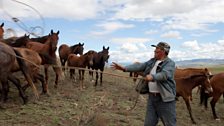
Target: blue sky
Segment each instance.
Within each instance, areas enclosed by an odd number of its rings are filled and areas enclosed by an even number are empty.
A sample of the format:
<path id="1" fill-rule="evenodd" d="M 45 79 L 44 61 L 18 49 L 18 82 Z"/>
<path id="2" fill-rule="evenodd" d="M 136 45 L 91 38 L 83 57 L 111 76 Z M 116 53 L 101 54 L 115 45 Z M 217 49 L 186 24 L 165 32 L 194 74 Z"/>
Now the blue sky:
<path id="1" fill-rule="evenodd" d="M 51 0 L 0 0 L 0 23 L 4 21 L 5 25 L 4 28 L 6 29 L 5 38 L 15 35 L 20 36 L 25 34 L 24 27 L 22 28 L 20 23 L 16 23 L 10 18 L 15 17 L 21 21 L 26 27 L 25 29 L 29 31 L 33 27 L 39 27 L 42 29 L 36 29 L 34 33 L 41 35 L 47 35 L 52 28 L 55 32 L 59 30 L 60 34 L 59 46 L 63 44 L 73 45 L 79 43 L 84 43 L 84 51 L 92 50 L 101 51 L 103 46 L 110 47 L 109 51 L 110 55 L 110 61 L 123 62 L 133 62 L 138 61 L 143 62 L 153 57 L 153 48 L 149 45 L 156 44 L 160 41 L 167 41 L 171 46 L 169 57 L 175 60 L 184 60 L 200 58 L 211 58 L 224 59 L 224 0 L 146 0 L 68 0 L 59 0 L 55 1 Z"/>

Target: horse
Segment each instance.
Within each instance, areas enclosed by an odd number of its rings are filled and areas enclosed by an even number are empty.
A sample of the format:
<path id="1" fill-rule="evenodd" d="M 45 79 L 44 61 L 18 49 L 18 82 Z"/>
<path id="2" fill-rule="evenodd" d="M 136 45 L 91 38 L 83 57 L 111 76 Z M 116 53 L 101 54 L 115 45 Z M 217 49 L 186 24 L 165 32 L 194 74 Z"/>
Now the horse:
<path id="1" fill-rule="evenodd" d="M 192 99 L 192 90 L 196 87 L 200 85 L 203 87 L 205 87 L 206 91 L 210 92 L 214 91 L 213 90 L 210 83 L 210 76 L 211 74 L 207 68 L 203 69 L 189 68 L 185 69 L 176 69 L 175 72 L 175 79 L 174 77 L 176 84 L 176 95 L 177 97 L 182 96 L 184 100 L 187 107 L 188 111 L 189 112 L 192 123 L 196 124 L 196 123 L 192 115 L 191 106 L 190 107 L 190 102 Z"/>
<path id="2" fill-rule="evenodd" d="M 59 48 L 59 55 L 61 63 L 62 66 L 64 67 L 69 55 L 69 54 L 73 54 L 72 53 L 77 55 L 78 54 L 83 55 L 83 53 L 84 47 L 83 49 L 84 43 L 83 44 L 79 43 L 80 44 L 76 44 L 72 46 L 69 46 L 65 44 L 62 44 Z M 62 69 L 65 70 L 64 68 Z"/>
<path id="3" fill-rule="evenodd" d="M 57 31 L 55 34 L 53 30 L 51 30 L 51 32 L 47 35 L 40 37 L 35 38 L 31 38 L 30 40 L 36 42 L 45 43 L 49 37 L 50 35 L 52 39 L 51 41 L 55 41 L 53 42 L 58 43 L 58 39 L 60 38 L 58 36 L 60 32 L 61 31 Z"/>
<path id="4" fill-rule="evenodd" d="M 45 80 L 47 84 L 45 85 L 48 85 L 48 70 L 49 64 L 52 65 L 58 65 L 57 61 L 57 57 L 55 53 L 56 49 L 57 49 L 58 37 L 58 33 L 53 33 L 50 35 L 48 35 L 48 38 L 44 44 L 43 43 L 35 42 L 31 41 L 26 44 L 26 47 L 35 51 L 39 53 L 43 61 L 42 60 L 42 65 L 44 65 L 45 75 Z M 58 84 L 59 77 L 63 76 L 62 75 L 62 70 L 58 67 L 53 66 L 53 69 L 56 74 L 55 83 L 54 87 L 57 88 Z"/>
<path id="5" fill-rule="evenodd" d="M 3 38 L 4 32 L 3 26 L 4 28 L 4 24 L 3 22 L 0 26 L 0 40 L 4 39 Z"/>
<path id="6" fill-rule="evenodd" d="M 30 41 L 29 36 L 29 35 L 24 34 L 23 36 L 19 37 L 12 37 L 5 39 L 2 40 L 3 42 L 13 47 L 25 47 L 28 42 Z"/>
<path id="7" fill-rule="evenodd" d="M 17 51 L 13 49 L 13 48 L 2 42 L 0 42 L 0 79 L 2 86 L 2 92 L 1 101 L 5 102 L 7 100 L 9 89 L 8 80 L 10 80 L 17 88 L 19 92 L 20 96 L 23 100 L 23 103 L 26 104 L 27 102 L 27 97 L 21 87 L 20 82 L 18 78 L 12 74 L 12 72 L 15 66 L 14 66 L 16 61 L 17 61 L 20 67 L 20 68 L 29 84 L 32 86 L 34 93 L 37 99 L 39 98 L 36 87 L 35 86 L 33 83 L 32 78 L 31 78 L 29 69 L 23 60 L 18 57 L 22 57 L 20 53 Z"/>
<path id="8" fill-rule="evenodd" d="M 89 70 L 91 67 L 91 69 L 96 70 L 96 78 L 94 86 L 96 87 L 98 82 L 98 78 L 99 76 L 97 70 L 98 72 L 98 68 L 101 72 L 100 75 L 100 86 L 102 86 L 102 80 L 103 76 L 102 74 L 104 73 L 102 73 L 104 70 L 105 63 L 108 62 L 109 56 L 109 47 L 105 48 L 103 45 L 103 50 L 97 53 L 98 52 L 94 52 L 93 60 L 93 64 L 92 66 L 88 66 Z M 93 78 L 93 72 L 89 71 L 90 76 Z"/>
<path id="9" fill-rule="evenodd" d="M 30 75 L 35 83 L 38 79 L 42 84 L 42 94 L 46 94 L 47 92 L 47 88 L 46 83 L 44 79 L 44 77 L 40 72 L 40 66 L 42 62 L 42 60 L 40 56 L 37 52 L 30 49 L 24 48 L 18 48 L 14 47 L 15 50 L 19 52 L 24 59 L 26 59 L 25 62 L 30 71 Z M 14 67 L 12 71 L 15 72 L 20 71 L 20 67 L 18 63 L 19 62 L 15 62 L 15 63 Z M 23 86 L 23 89 L 25 92 L 26 88 L 30 86 L 28 83 L 27 85 Z"/>
<path id="10" fill-rule="evenodd" d="M 85 68 L 87 66 L 92 66 L 93 64 L 93 55 L 95 52 L 91 50 L 89 51 L 83 55 L 80 56 L 80 57 L 75 54 L 69 54 L 67 63 L 68 67 L 76 67 Z M 79 76 L 80 84 L 80 88 L 83 89 L 84 87 L 83 83 L 84 77 L 84 73 L 85 71 L 83 70 L 79 70 Z M 70 78 L 73 79 L 73 74 L 75 74 L 75 69 L 71 68 L 70 71 Z"/>
<path id="11" fill-rule="evenodd" d="M 210 82 L 212 86 L 213 90 L 213 92 L 211 93 L 205 93 L 203 90 L 205 89 L 203 88 L 200 89 L 202 90 L 200 94 L 204 101 L 205 108 L 207 108 L 207 102 L 209 97 L 212 97 L 212 101 L 211 99 L 210 104 L 212 109 L 213 117 L 216 120 L 220 120 L 220 119 L 217 115 L 216 113 L 215 106 L 220 97 L 223 95 L 224 91 L 224 74 L 223 72 L 216 74 L 215 74 L 212 76 L 210 80 L 212 82 Z"/>

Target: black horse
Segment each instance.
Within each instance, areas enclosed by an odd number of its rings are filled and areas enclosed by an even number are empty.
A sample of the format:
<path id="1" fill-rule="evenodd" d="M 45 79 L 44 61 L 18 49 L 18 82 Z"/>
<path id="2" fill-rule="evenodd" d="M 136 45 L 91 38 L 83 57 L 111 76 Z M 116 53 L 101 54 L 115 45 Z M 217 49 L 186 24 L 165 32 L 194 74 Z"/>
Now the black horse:
<path id="1" fill-rule="evenodd" d="M 97 53 L 97 52 L 94 53 L 93 60 L 93 64 L 92 66 L 88 66 L 89 70 L 91 68 L 94 70 L 96 70 L 96 76 L 95 85 L 93 86 L 97 86 L 99 76 L 98 74 L 98 70 L 102 71 L 100 73 L 100 84 L 102 87 L 102 80 L 103 76 L 102 74 L 104 73 L 102 73 L 104 70 L 105 63 L 108 62 L 109 56 L 109 47 L 105 48 L 103 45 L 103 50 Z M 91 70 L 89 73 L 92 78 L 93 78 L 93 73 Z"/>

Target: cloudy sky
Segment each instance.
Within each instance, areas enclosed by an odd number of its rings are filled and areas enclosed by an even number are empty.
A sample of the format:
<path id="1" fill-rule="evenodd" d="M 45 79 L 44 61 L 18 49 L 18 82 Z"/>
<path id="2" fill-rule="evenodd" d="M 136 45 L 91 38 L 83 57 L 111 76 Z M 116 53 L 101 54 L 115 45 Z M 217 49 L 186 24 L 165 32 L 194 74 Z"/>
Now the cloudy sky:
<path id="1" fill-rule="evenodd" d="M 92 50 L 101 51 L 103 46 L 110 47 L 110 61 L 123 62 L 145 61 L 153 57 L 153 51 L 155 49 L 151 47 L 152 44 L 156 44 L 160 41 L 167 41 L 171 46 L 171 50 L 169 56 L 176 61 L 199 58 L 211 58 L 224 59 L 224 0 L 139 0 L 0 0 L 0 23 L 4 22 L 6 31 L 5 38 L 14 35 L 18 36 L 23 35 L 27 32 L 33 32 L 38 35 L 47 35 L 52 28 L 55 32 L 59 30 L 60 34 L 59 46 L 64 43 L 69 45 L 73 45 L 79 43 L 84 43 L 84 47 L 85 51 Z M 17 23 L 13 21 L 12 18 L 17 19 Z"/>

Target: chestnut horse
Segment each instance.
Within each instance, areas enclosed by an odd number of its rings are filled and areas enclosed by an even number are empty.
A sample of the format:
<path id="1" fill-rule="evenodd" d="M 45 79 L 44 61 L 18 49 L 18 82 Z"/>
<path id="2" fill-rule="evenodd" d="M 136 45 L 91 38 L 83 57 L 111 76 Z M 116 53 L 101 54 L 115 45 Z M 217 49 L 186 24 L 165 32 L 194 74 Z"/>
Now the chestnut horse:
<path id="1" fill-rule="evenodd" d="M 32 87 L 36 98 L 39 98 L 35 85 L 33 83 L 32 78 L 31 78 L 29 69 L 25 63 L 23 59 L 18 58 L 23 56 L 17 51 L 13 49 L 13 48 L 2 42 L 0 42 L 0 79 L 2 86 L 2 92 L 1 101 L 5 101 L 7 100 L 9 88 L 8 81 L 9 80 L 15 84 L 15 85 L 19 91 L 19 93 L 23 100 L 24 104 L 27 103 L 27 98 L 21 87 L 19 79 L 12 74 L 13 68 L 14 70 L 16 59 L 25 77 L 28 82 Z"/>
<path id="2" fill-rule="evenodd" d="M 210 103 L 212 110 L 213 116 L 215 120 L 220 120 L 216 113 L 215 107 L 218 100 L 219 100 L 220 96 L 222 96 L 224 92 L 224 74 L 223 72 L 221 73 L 215 74 L 211 77 L 210 81 L 212 82 L 210 82 L 212 86 L 213 90 L 213 92 L 211 93 L 205 93 L 203 90 L 205 89 L 203 88 L 200 89 L 202 90 L 200 95 L 202 95 L 202 98 L 205 98 L 201 100 L 204 100 L 204 104 L 207 109 L 207 102 L 209 97 L 212 97 L 212 101 L 211 99 Z"/>
<path id="3" fill-rule="evenodd" d="M 207 68 L 203 69 L 197 68 L 192 68 L 180 69 L 176 68 L 175 72 L 176 90 L 176 96 L 182 96 L 184 100 L 187 107 L 188 111 L 189 112 L 192 123 L 196 124 L 196 123 L 192 115 L 191 106 L 190 107 L 190 102 L 192 99 L 192 90 L 196 87 L 200 85 L 205 88 L 208 92 L 212 92 L 213 91 L 210 83 L 210 76 L 211 74 Z"/>
<path id="4" fill-rule="evenodd" d="M 84 43 L 82 44 L 80 43 L 69 47 L 68 45 L 64 44 L 62 44 L 59 48 L 59 55 L 61 63 L 62 67 L 63 65 L 63 70 L 65 70 L 64 67 L 70 53 L 71 54 L 76 54 L 76 55 L 78 54 L 83 55 L 83 53 L 84 47 L 83 49 Z"/>
<path id="5" fill-rule="evenodd" d="M 52 33 L 48 35 L 48 38 L 44 44 L 42 43 L 36 42 L 32 42 L 32 41 L 27 43 L 26 47 L 35 51 L 39 53 L 42 59 L 42 64 L 44 65 L 45 69 L 45 80 L 47 84 L 45 85 L 48 85 L 48 69 L 49 65 L 58 65 L 57 60 L 57 58 L 55 52 L 57 48 L 58 38 L 58 33 Z M 53 66 L 53 68 L 56 74 L 55 83 L 54 87 L 57 88 L 58 84 L 58 80 L 62 75 L 62 70 L 58 67 Z M 48 93 L 48 89 L 47 87 L 47 91 Z"/>
<path id="6" fill-rule="evenodd" d="M 38 79 L 42 84 L 42 92 L 43 94 L 47 93 L 47 87 L 45 82 L 44 77 L 40 72 L 40 66 L 42 62 L 42 60 L 40 56 L 37 52 L 30 49 L 24 48 L 13 48 L 17 51 L 22 55 L 22 57 L 26 59 L 25 62 L 30 71 L 30 74 L 34 82 L 36 82 Z M 14 66 L 13 71 L 14 72 L 20 71 L 20 67 L 17 61 Z M 24 91 L 28 86 L 31 86 L 29 85 L 28 84 L 23 87 Z"/>
<path id="7" fill-rule="evenodd" d="M 68 64 L 67 62 L 68 67 L 75 67 L 86 68 L 86 66 L 92 66 L 93 64 L 93 57 L 94 51 L 91 50 L 89 51 L 83 55 L 79 56 L 78 56 L 74 54 L 70 54 L 68 57 L 68 62 L 67 60 Z M 83 83 L 84 77 L 84 72 L 86 71 L 82 70 L 79 70 L 79 76 L 80 84 L 80 88 L 83 89 L 84 87 Z M 73 78 L 73 74 L 75 74 L 75 69 L 71 68 L 70 71 L 70 76 L 71 80 Z"/>
<path id="8" fill-rule="evenodd" d="M 3 38 L 4 33 L 4 29 L 3 28 L 4 24 L 3 22 L 0 26 L 0 40 L 4 39 Z"/>
<path id="9" fill-rule="evenodd" d="M 93 61 L 93 65 L 92 66 L 88 66 L 89 70 L 91 68 L 94 70 L 96 70 L 96 78 L 94 87 L 95 86 L 96 88 L 98 81 L 99 76 L 98 73 L 98 69 L 101 71 L 100 76 L 100 86 L 102 86 L 102 83 L 103 73 L 102 73 L 104 70 L 105 63 L 107 63 L 109 58 L 109 47 L 105 48 L 103 45 L 103 50 L 99 52 L 98 53 L 94 51 Z M 93 72 L 90 71 L 89 73 L 92 78 L 93 78 Z"/>

